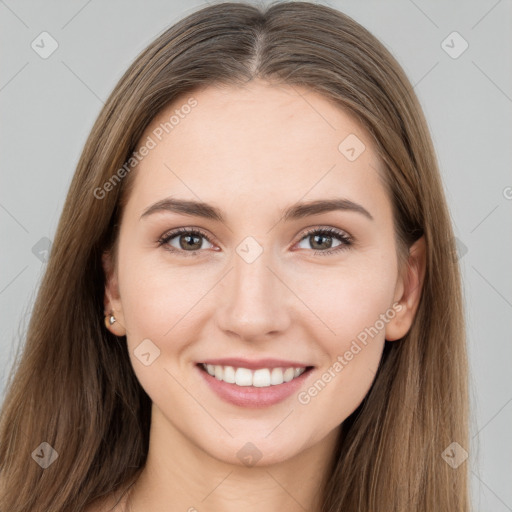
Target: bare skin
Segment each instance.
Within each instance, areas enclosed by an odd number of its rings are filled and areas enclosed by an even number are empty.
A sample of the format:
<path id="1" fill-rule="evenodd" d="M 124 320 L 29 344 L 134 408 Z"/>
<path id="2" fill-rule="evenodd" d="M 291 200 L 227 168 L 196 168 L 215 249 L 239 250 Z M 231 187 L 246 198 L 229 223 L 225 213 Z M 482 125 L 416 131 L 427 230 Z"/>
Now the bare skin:
<path id="1" fill-rule="evenodd" d="M 137 512 L 190 511 L 319 511 L 322 485 L 328 473 L 342 422 L 357 408 L 370 388 L 386 342 L 401 339 L 409 330 L 417 308 L 425 266 L 425 246 L 422 238 L 411 249 L 407 266 L 398 268 L 391 203 L 378 173 L 384 172 L 368 135 L 354 118 L 317 93 L 296 87 L 274 85 L 257 80 L 242 87 L 209 87 L 192 94 L 199 104 L 147 154 L 137 168 L 134 187 L 122 217 L 117 265 L 104 258 L 108 279 L 105 291 L 105 311 L 113 311 L 117 320 L 110 328 L 116 335 L 125 335 L 136 377 L 153 401 L 148 461 L 138 481 L 115 510 Z M 241 406 L 223 400 L 209 387 L 197 364 L 208 359 L 225 357 L 293 359 L 312 367 L 299 390 L 279 403 L 261 408 Z M 142 216 L 152 204 L 169 197 L 205 202 L 221 209 L 225 222 L 168 211 Z M 358 210 L 334 210 L 293 219 L 283 219 L 282 210 L 298 202 L 343 198 L 362 206 L 372 218 Z M 188 233 L 175 235 L 159 247 L 158 240 L 175 228 L 195 228 L 202 232 L 193 251 L 183 243 Z M 367 147 L 352 162 L 337 146 L 352 133 Z M 143 364 L 133 351 L 147 338 L 161 353 L 150 365 Z M 264 251 L 250 264 L 235 250 L 249 236 Z M 183 96 L 158 115 L 143 135 L 142 142 L 190 96 Z M 357 353 L 351 348 L 358 335 L 373 325 L 377 331 Z M 248 466 L 240 456 L 241 448 L 255 445 L 259 454 L 256 463 Z M 330 371 L 331 379 L 316 393 L 310 389 Z M 335 229 L 325 236 L 309 230 L 313 229 Z M 341 356 L 344 362 L 340 372 L 332 369 Z M 112 496 L 102 507 L 116 503 Z M 97 505 L 87 512 L 104 509 Z"/>

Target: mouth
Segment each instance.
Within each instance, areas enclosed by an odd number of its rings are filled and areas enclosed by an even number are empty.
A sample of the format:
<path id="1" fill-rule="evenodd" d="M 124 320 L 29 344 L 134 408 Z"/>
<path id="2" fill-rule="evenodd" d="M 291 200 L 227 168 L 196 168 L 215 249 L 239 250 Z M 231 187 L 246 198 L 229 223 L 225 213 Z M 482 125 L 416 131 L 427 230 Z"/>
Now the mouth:
<path id="1" fill-rule="evenodd" d="M 224 364 L 215 364 L 211 361 L 198 363 L 195 365 L 207 388 L 223 401 L 239 407 L 250 408 L 264 408 L 282 402 L 299 392 L 300 387 L 305 386 L 307 380 L 313 372 L 314 366 L 302 366 L 298 363 L 290 367 L 286 362 L 272 362 L 265 364 L 252 364 L 245 362 L 246 366 L 257 366 L 253 368 L 248 368 L 244 366 L 236 366 Z"/>
<path id="2" fill-rule="evenodd" d="M 254 387 L 263 388 L 273 386 L 277 386 L 292 381 L 313 368 L 312 366 L 298 367 L 291 366 L 287 367 L 280 367 L 251 369 L 243 367 L 236 367 L 228 365 L 219 365 L 215 364 L 199 363 L 199 367 L 217 380 L 223 382 L 241 387 Z"/>

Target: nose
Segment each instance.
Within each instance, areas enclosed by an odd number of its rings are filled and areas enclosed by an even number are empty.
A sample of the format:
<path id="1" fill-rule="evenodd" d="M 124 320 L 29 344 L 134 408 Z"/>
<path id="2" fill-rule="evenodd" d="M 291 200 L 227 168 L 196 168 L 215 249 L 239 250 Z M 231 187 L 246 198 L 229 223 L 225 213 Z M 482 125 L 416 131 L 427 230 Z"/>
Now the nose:
<path id="1" fill-rule="evenodd" d="M 292 299 L 293 294 L 286 286 L 284 279 L 276 265 L 272 263 L 270 255 L 264 251 L 255 261 L 249 263 L 237 254 L 234 255 L 232 267 L 228 274 L 221 282 L 218 292 L 217 299 L 220 304 L 216 311 L 218 326 L 227 334 L 245 341 L 255 341 L 278 335 L 286 330 L 290 324 Z"/>

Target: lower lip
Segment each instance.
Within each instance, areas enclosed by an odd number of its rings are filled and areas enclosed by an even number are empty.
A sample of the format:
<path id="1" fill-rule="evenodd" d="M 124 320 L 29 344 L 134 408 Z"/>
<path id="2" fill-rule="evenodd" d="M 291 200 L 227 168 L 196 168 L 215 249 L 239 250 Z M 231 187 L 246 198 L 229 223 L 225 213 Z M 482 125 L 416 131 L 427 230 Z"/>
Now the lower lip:
<path id="1" fill-rule="evenodd" d="M 239 386 L 221 381 L 207 373 L 199 364 L 195 366 L 211 389 L 222 399 L 234 405 L 242 407 L 261 408 L 273 405 L 283 401 L 299 389 L 310 375 L 312 368 L 309 368 L 298 377 L 282 384 L 265 387 L 243 386 Z"/>

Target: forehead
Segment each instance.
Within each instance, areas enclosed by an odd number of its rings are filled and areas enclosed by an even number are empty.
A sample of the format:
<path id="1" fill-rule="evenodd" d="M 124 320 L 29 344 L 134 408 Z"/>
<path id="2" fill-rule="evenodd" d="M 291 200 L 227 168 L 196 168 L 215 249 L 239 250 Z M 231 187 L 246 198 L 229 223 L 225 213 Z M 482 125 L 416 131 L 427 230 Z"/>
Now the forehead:
<path id="1" fill-rule="evenodd" d="M 153 146 L 137 167 L 134 186 L 141 204 L 171 195 L 213 202 L 262 199 L 288 203 L 297 201 L 307 194 L 306 200 L 329 196 L 349 195 L 362 201 L 365 193 L 373 194 L 375 199 L 384 192 L 380 178 L 381 166 L 367 133 L 355 118 L 329 99 L 309 89 L 296 86 L 280 85 L 256 80 L 242 86 L 210 86 L 179 97 L 157 115 L 146 129 L 139 143 Z"/>

